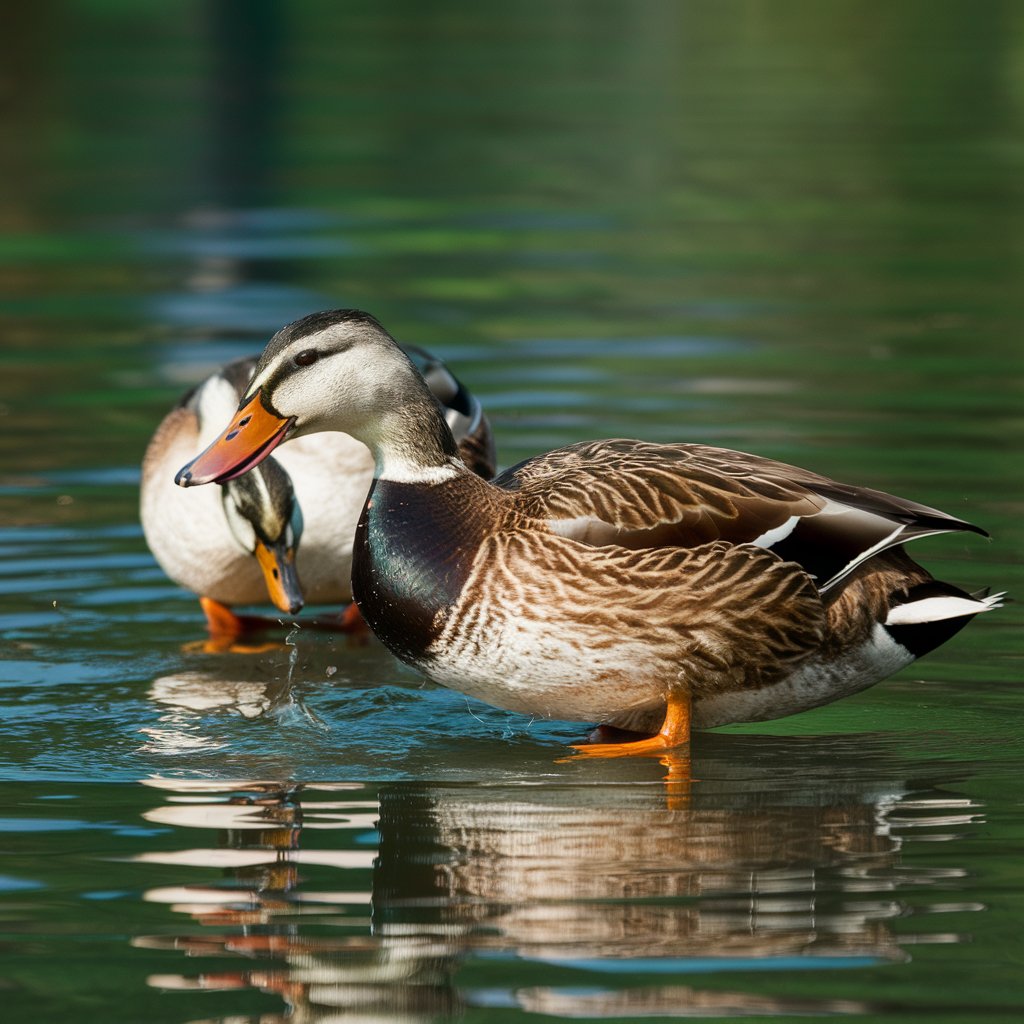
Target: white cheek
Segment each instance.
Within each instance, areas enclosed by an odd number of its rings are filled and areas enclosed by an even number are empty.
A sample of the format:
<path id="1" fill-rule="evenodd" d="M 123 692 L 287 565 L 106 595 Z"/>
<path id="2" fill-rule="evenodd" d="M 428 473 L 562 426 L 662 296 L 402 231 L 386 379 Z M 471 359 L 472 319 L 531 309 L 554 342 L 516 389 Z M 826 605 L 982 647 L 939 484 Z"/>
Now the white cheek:
<path id="1" fill-rule="evenodd" d="M 281 382 L 272 396 L 272 403 L 277 412 L 284 417 L 294 417 L 296 421 L 294 436 L 327 429 L 328 422 L 336 418 L 340 408 L 337 402 L 337 393 L 323 376 L 317 373 L 318 363 Z"/>
<path id="2" fill-rule="evenodd" d="M 222 506 L 225 518 L 231 534 L 236 543 L 247 553 L 252 553 L 256 546 L 256 534 L 253 526 L 240 512 L 229 494 L 226 490 L 222 490 Z"/>
<path id="3" fill-rule="evenodd" d="M 295 416 L 296 425 L 292 436 L 299 436 L 325 430 L 352 432 L 360 428 L 382 403 L 378 396 L 381 386 L 377 374 L 368 372 L 363 353 L 362 364 L 353 356 L 345 353 L 329 357 L 284 379 L 272 395 L 272 403 L 279 414 L 286 417 Z"/>

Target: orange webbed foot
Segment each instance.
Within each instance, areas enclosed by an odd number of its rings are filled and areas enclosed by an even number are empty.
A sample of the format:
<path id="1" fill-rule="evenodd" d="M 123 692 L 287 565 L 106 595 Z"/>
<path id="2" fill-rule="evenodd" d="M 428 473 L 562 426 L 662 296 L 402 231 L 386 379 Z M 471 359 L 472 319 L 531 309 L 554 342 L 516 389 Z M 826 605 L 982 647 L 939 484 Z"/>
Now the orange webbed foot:
<path id="1" fill-rule="evenodd" d="M 282 617 L 267 617 L 255 615 L 239 615 L 226 605 L 214 599 L 204 596 L 198 599 L 205 615 L 210 638 L 202 643 L 189 645 L 191 649 L 199 649 L 207 653 L 231 652 L 236 653 L 255 653 L 280 648 L 282 644 L 275 642 L 253 642 L 243 639 L 272 629 L 293 626 L 318 631 L 343 633 L 356 643 L 364 643 L 372 634 L 354 602 L 338 613 L 319 616 L 304 620 L 288 620 Z"/>
<path id="2" fill-rule="evenodd" d="M 225 636 L 238 637 L 249 634 L 262 632 L 268 629 L 280 627 L 282 623 L 281 617 L 267 617 L 255 615 L 239 615 L 226 605 L 214 599 L 203 596 L 198 599 L 205 615 L 208 629 L 212 637 Z"/>
<path id="3" fill-rule="evenodd" d="M 188 650 L 197 649 L 205 653 L 260 653 L 280 648 L 282 644 L 273 642 L 253 643 L 240 642 L 242 638 L 278 625 L 277 621 L 255 616 L 241 616 L 219 601 L 203 596 L 199 600 L 205 616 L 210 636 L 207 640 L 185 646 Z"/>
<path id="4" fill-rule="evenodd" d="M 564 760 L 575 760 L 585 758 L 610 758 L 632 756 L 659 756 L 689 744 L 690 738 L 690 698 L 686 696 L 670 695 L 667 700 L 666 715 L 661 729 L 654 736 L 628 742 L 602 742 L 571 745 L 577 753 Z"/>
<path id="5" fill-rule="evenodd" d="M 646 739 L 622 743 L 572 744 L 573 749 L 578 752 L 571 756 L 571 760 L 582 758 L 607 758 L 650 755 L 661 755 L 670 750 L 678 748 L 681 744 L 666 742 L 660 733 Z"/>
<path id="6" fill-rule="evenodd" d="M 356 604 L 353 600 L 341 615 L 341 631 L 355 635 L 366 635 L 370 633 L 369 627 Z"/>

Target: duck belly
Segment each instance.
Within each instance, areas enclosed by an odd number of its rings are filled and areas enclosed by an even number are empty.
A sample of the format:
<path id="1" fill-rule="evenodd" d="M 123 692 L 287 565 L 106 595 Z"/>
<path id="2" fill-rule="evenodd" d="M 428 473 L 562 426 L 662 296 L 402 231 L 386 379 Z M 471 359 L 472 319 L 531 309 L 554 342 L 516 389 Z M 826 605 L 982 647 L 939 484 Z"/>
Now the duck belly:
<path id="1" fill-rule="evenodd" d="M 159 565 L 174 582 L 200 596 L 207 596 L 228 605 L 266 603 L 268 599 L 264 582 L 256 561 L 239 547 L 227 526 L 222 507 L 219 488 L 189 489 L 176 488 L 163 495 L 163 500 L 147 500 L 142 503 L 142 522 L 147 542 Z"/>
<path id="2" fill-rule="evenodd" d="M 696 699 L 693 706 L 693 728 L 709 729 L 725 725 L 766 721 L 810 710 L 862 691 L 911 664 L 916 658 L 908 649 L 899 644 L 881 624 L 876 624 L 866 638 L 835 656 L 813 655 L 796 670 L 777 681 L 761 687 L 741 689 Z M 640 732 L 655 732 L 660 728 L 665 712 L 664 703 L 660 701 L 645 708 L 620 713 L 607 720 L 607 724 Z"/>
<path id="3" fill-rule="evenodd" d="M 916 659 L 909 650 L 895 641 L 883 625 L 876 623 L 863 641 L 842 651 L 838 656 L 813 655 L 796 670 L 777 682 L 760 688 L 716 695 L 697 701 L 694 710 L 694 726 L 704 729 L 730 724 L 770 720 L 809 710 L 864 690 L 911 664 Z"/>
<path id="4" fill-rule="evenodd" d="M 443 637 L 419 668 L 434 681 L 499 707 L 547 718 L 604 723 L 639 731 L 656 732 L 663 720 L 666 694 L 683 671 L 666 657 L 667 652 L 652 652 L 649 644 L 632 644 L 626 637 L 613 645 L 587 645 L 585 638 L 560 636 L 535 622 L 495 632 L 486 644 L 457 643 L 454 637 Z M 696 699 L 693 708 L 693 726 L 700 729 L 779 718 L 809 710 L 864 690 L 915 661 L 913 654 L 895 641 L 882 625 L 876 625 L 866 639 L 835 656 L 812 655 L 795 670 L 776 682 L 744 689 L 741 682 L 730 691 Z"/>
<path id="5" fill-rule="evenodd" d="M 595 630 L 592 636 L 585 626 L 567 630 L 537 619 L 521 619 L 478 629 L 476 622 L 462 622 L 462 629 L 445 631 L 416 667 L 434 681 L 495 706 L 540 717 L 581 721 L 604 721 L 621 712 L 661 704 L 677 675 L 669 650 L 622 635 L 611 642 L 603 631 Z"/>

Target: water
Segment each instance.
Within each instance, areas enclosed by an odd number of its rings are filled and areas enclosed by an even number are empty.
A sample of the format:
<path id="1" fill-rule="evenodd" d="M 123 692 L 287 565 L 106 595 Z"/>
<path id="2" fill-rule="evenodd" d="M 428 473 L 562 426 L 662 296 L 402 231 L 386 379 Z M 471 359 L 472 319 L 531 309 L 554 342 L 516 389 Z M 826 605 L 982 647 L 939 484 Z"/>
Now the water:
<path id="1" fill-rule="evenodd" d="M 704 441 L 761 453 L 933 504 L 985 526 L 994 538 L 942 537 L 917 545 L 930 569 L 965 586 L 1024 592 L 1021 453 L 1022 13 L 1015 3 L 743 3 L 359 3 L 146 5 L 85 0 L 12 10 L 2 44 L 13 98 L 0 109 L 8 145 L 0 154 L 0 291 L 5 311 L 0 376 L 0 996 L 10 1021 L 372 1021 L 859 1017 L 874 1020 L 1017 1020 L 1024 1009 L 1021 605 L 986 616 L 917 666 L 860 696 L 801 716 L 698 736 L 689 767 L 678 759 L 560 764 L 581 724 L 531 721 L 425 685 L 376 646 L 283 628 L 263 652 L 206 654 L 198 604 L 162 577 L 136 523 L 138 464 L 151 431 L 182 389 L 216 364 L 258 350 L 276 327 L 315 308 L 367 307 L 400 338 L 442 354 L 486 403 L 505 465 L 552 446 L 599 435 Z"/>

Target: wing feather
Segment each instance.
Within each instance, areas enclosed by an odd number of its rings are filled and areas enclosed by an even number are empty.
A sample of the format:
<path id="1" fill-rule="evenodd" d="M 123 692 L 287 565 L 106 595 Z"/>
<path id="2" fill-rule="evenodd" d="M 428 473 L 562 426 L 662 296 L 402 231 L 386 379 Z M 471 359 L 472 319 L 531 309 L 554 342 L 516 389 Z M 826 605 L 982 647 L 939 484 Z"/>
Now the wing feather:
<path id="1" fill-rule="evenodd" d="M 553 532 L 595 546 L 615 545 L 635 550 L 666 546 L 691 548 L 716 541 L 759 545 L 803 566 L 823 591 L 835 586 L 867 558 L 918 537 L 946 532 L 969 531 L 988 536 L 982 529 L 938 510 L 879 491 L 842 484 L 812 472 L 761 457 L 702 445 L 650 443 L 628 439 L 575 444 L 523 462 L 502 473 L 494 482 L 516 495 L 516 508 L 532 518 L 544 520 Z"/>

